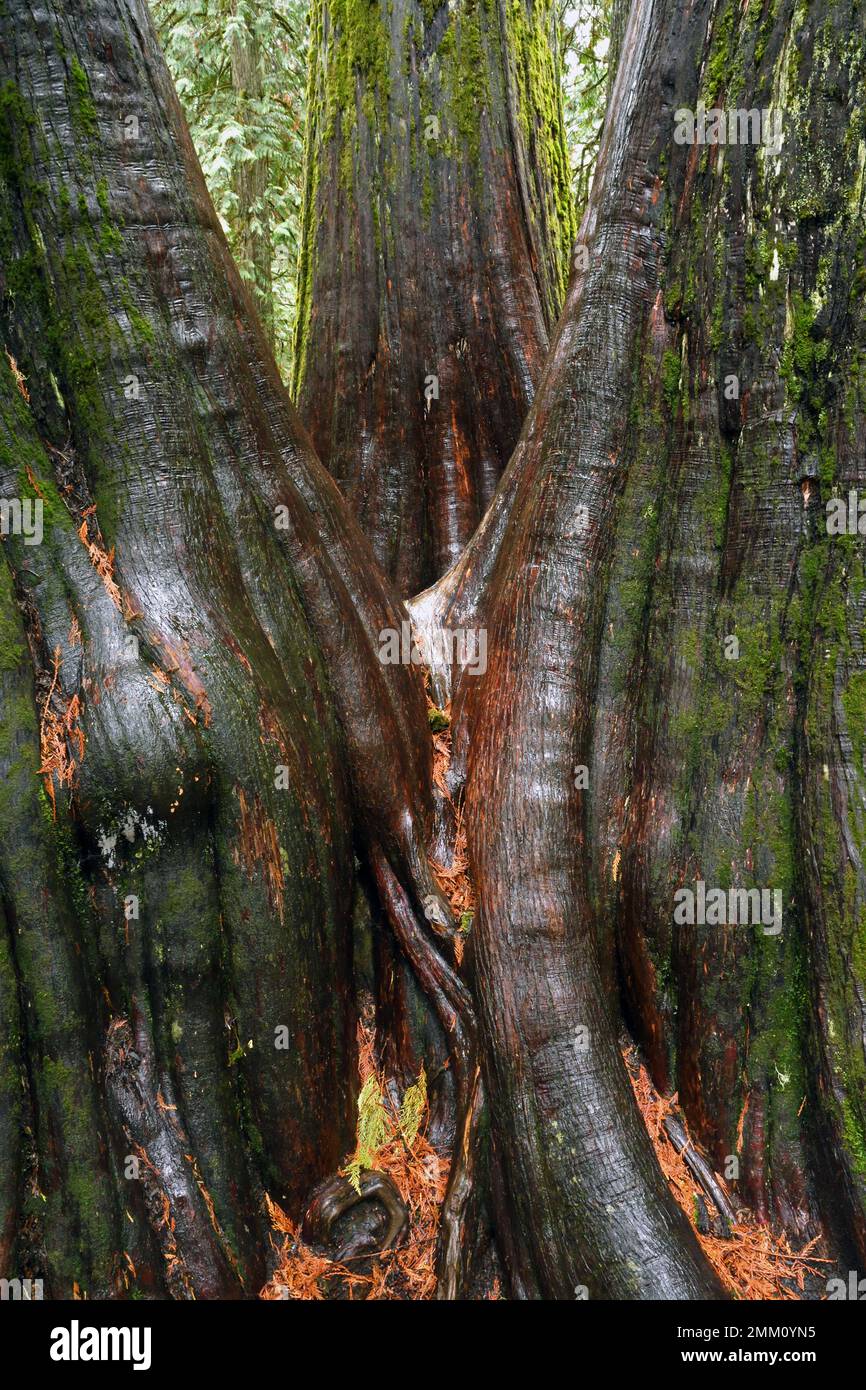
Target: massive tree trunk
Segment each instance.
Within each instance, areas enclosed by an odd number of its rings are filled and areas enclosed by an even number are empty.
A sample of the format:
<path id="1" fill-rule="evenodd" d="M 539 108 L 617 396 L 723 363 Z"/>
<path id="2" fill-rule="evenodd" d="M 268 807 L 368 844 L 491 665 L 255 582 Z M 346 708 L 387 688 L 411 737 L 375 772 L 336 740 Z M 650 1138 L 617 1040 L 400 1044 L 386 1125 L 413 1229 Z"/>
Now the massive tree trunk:
<path id="1" fill-rule="evenodd" d="M 440 1293 L 473 1296 L 497 1273 L 511 1297 L 703 1298 L 723 1292 L 660 1172 L 619 1052 L 624 1021 L 642 1044 L 660 1088 L 678 1088 L 693 1134 L 731 1178 L 737 1199 L 800 1243 L 815 1235 L 829 1258 L 866 1258 L 864 880 L 864 541 L 827 531 L 827 500 L 864 484 L 864 19 L 858 0 L 758 6 L 635 0 L 625 34 L 576 274 L 518 445 L 481 526 L 453 568 L 411 606 L 438 700 L 453 692 L 452 796 L 462 803 L 478 909 L 464 957 L 426 855 L 436 833 L 424 691 L 416 665 L 379 662 L 379 634 L 405 617 L 351 511 L 317 459 L 280 383 L 254 308 L 231 265 L 141 0 L 76 0 L 0 19 L 0 240 L 3 342 L 0 493 L 43 505 L 46 536 L 8 535 L 0 591 L 0 924 L 0 1201 L 0 1253 L 10 1271 L 42 1273 L 51 1293 L 229 1296 L 254 1292 L 264 1270 L 263 1189 L 297 1215 L 351 1147 L 356 997 L 352 931 L 361 863 L 380 953 L 379 1018 L 395 1068 L 444 1039 L 453 1076 L 453 1160 L 441 1227 Z M 715 106 L 782 110 L 783 145 L 676 142 L 678 112 Z M 707 924 L 675 918 L 678 892 L 701 885 L 779 893 L 782 921 Z M 363 75 L 384 83 L 370 24 L 338 62 L 337 112 L 374 119 Z M 442 663 L 430 637 L 471 627 L 485 629 L 487 662 Z M 399 954 L 411 968 L 418 992 L 381 989 Z"/>
<path id="2" fill-rule="evenodd" d="M 2 852 L 4 1058 L 2 1234 L 11 1268 L 44 1274 L 50 1294 L 98 1296 L 131 1288 L 201 1296 L 255 1292 L 264 1273 L 261 1191 L 300 1215 L 311 1188 L 352 1147 L 355 1034 L 352 956 L 353 842 L 400 886 L 410 930 L 429 902 L 447 919 L 424 852 L 430 814 L 430 744 L 418 671 L 378 662 L 378 632 L 404 617 L 335 487 L 316 459 L 291 407 L 209 200 L 143 3 L 106 0 L 2 13 L 2 335 L 0 493 L 44 507 L 44 543 L 7 537 L 2 592 Z"/>
<path id="3" fill-rule="evenodd" d="M 863 483 L 863 110 L 866 29 L 858 4 L 739 8 L 637 1 L 625 36 L 591 205 L 580 235 L 590 268 L 575 280 L 521 441 L 485 524 L 454 571 L 413 606 L 419 625 L 487 628 L 487 673 L 458 672 L 455 788 L 465 776 L 466 820 L 480 909 L 475 929 L 476 979 L 495 1141 L 504 1160 L 507 1210 L 519 1223 L 514 1284 L 528 1293 L 564 1297 L 575 1280 L 613 1296 L 679 1296 L 695 1287 L 694 1262 L 655 1203 L 658 1186 L 603 1002 L 620 982 L 626 1015 L 662 1086 L 677 1087 L 694 1134 L 759 1218 L 771 1219 L 798 1243 L 817 1235 L 847 1258 L 864 1257 L 866 1016 L 863 944 L 863 539 L 827 535 L 826 501 Z M 781 112 L 784 145 L 675 142 L 675 111 L 705 105 Z M 777 890 L 783 924 L 676 924 L 676 891 L 709 887 Z"/>
<path id="4" fill-rule="evenodd" d="M 575 228 L 558 74 L 555 7 L 546 0 L 462 0 L 454 6 L 429 0 L 379 0 L 359 4 L 320 0 L 313 3 L 305 202 L 294 385 L 299 407 L 318 453 L 350 501 L 381 562 L 405 595 L 438 577 L 455 560 L 481 519 L 515 443 L 544 362 L 549 336 L 561 308 Z"/>

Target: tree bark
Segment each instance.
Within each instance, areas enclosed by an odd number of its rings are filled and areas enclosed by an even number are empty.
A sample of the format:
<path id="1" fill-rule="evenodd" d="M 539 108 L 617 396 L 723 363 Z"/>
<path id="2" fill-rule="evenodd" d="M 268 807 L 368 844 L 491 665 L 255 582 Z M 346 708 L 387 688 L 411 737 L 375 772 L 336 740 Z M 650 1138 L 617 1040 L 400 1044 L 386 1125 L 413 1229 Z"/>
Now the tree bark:
<path id="1" fill-rule="evenodd" d="M 0 495 L 44 504 L 44 541 L 8 535 L 0 577 L 0 1008 L 0 1253 L 11 1271 L 45 1276 L 50 1294 L 232 1296 L 254 1292 L 263 1270 L 263 1188 L 298 1216 L 351 1144 L 355 1005 L 352 917 L 359 857 L 375 923 L 385 923 L 450 1052 L 456 1142 L 442 1222 L 440 1292 L 471 1296 L 493 1238 L 511 1297 L 720 1298 L 722 1291 L 658 1167 L 619 1053 L 624 1020 L 645 1049 L 657 1086 L 678 1089 L 691 1131 L 760 1219 L 845 1261 L 866 1258 L 866 957 L 863 950 L 866 672 L 862 534 L 831 534 L 825 504 L 864 483 L 864 22 L 856 0 L 781 1 L 772 12 L 707 1 L 635 0 L 625 34 L 592 195 L 578 240 L 587 247 L 515 452 L 480 526 L 452 570 L 410 606 L 422 643 L 444 629 L 485 629 L 487 669 L 433 664 L 436 698 L 453 693 L 452 791 L 463 803 L 478 909 L 463 963 L 427 858 L 436 831 L 423 686 L 417 667 L 379 662 L 379 634 L 406 617 L 349 508 L 308 445 L 221 235 L 141 0 L 76 0 L 0 22 L 0 307 Z M 677 143 L 675 112 L 706 107 L 783 110 L 782 151 L 746 141 Z M 779 892 L 783 925 L 677 922 L 677 893 L 698 886 Z M 434 1034 L 409 991 L 389 999 L 395 1067 Z M 360 97 L 371 49 L 343 64 L 359 125 L 376 114 Z"/>
<path id="2" fill-rule="evenodd" d="M 314 456 L 285 392 L 209 200 L 143 2 L 95 0 L 0 18 L 3 332 L 2 411 L 0 493 L 44 505 L 43 544 L 13 533 L 4 544 L 0 879 L 4 920 L 3 979 L 3 1236 L 12 1270 L 43 1275 L 50 1295 L 144 1293 L 207 1296 L 256 1292 L 263 1274 L 262 1189 L 299 1216 L 313 1185 L 342 1160 L 354 1136 L 355 1010 L 352 976 L 353 839 L 390 868 L 414 930 L 431 898 L 448 920 L 425 856 L 430 823 L 430 744 L 418 671 L 379 664 L 378 633 L 405 618 L 340 496 Z M 21 1151 L 20 1115 L 33 1130 L 33 1152 Z"/>
<path id="3" fill-rule="evenodd" d="M 315 446 L 352 505 L 380 561 L 405 595 L 434 580 L 456 559 L 483 515 L 519 433 L 542 368 L 550 334 L 561 307 L 575 227 L 557 69 L 555 8 L 544 0 L 461 0 L 455 7 L 422 0 L 354 4 L 319 0 L 313 5 L 304 216 L 293 390 Z"/>
<path id="4" fill-rule="evenodd" d="M 487 673 L 456 672 L 455 787 L 464 777 L 470 852 L 480 904 L 475 931 L 478 997 L 493 1128 L 521 1236 L 515 1285 L 530 1294 L 564 1297 L 574 1280 L 605 1296 L 680 1296 L 705 1284 L 689 1242 L 669 1222 L 602 1001 L 620 984 L 627 1018 L 647 1052 L 659 1085 L 676 1086 L 694 1134 L 760 1218 L 773 1220 L 798 1245 L 818 1234 L 843 1258 L 862 1257 L 864 1076 L 861 819 L 862 538 L 827 536 L 825 502 L 862 482 L 862 377 L 863 117 L 857 100 L 866 56 L 866 33 L 857 7 L 783 5 L 768 18 L 735 6 L 678 6 L 639 0 L 626 33 L 592 200 L 578 240 L 590 249 L 588 273 L 576 277 L 521 441 L 484 525 L 455 569 L 412 607 L 420 627 L 486 627 Z M 701 880 L 709 886 L 778 889 L 784 906 L 782 933 L 747 925 L 674 925 L 675 891 Z M 750 144 L 676 144 L 674 111 L 707 107 L 784 109 L 784 158 Z"/>

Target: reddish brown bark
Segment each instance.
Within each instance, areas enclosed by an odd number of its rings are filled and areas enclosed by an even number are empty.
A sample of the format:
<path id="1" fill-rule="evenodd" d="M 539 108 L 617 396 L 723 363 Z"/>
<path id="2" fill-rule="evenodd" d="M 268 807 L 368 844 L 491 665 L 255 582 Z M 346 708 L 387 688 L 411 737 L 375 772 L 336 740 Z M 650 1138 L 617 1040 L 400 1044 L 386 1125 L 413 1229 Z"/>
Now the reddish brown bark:
<path id="1" fill-rule="evenodd" d="M 346 494 L 384 567 L 407 596 L 439 576 L 458 556 L 482 516 L 516 440 L 543 366 L 549 334 L 560 308 L 574 226 L 556 67 L 555 11 L 547 3 L 511 6 L 467 0 L 454 7 L 380 0 L 366 11 L 322 0 L 313 7 L 306 197 L 295 377 L 300 411 L 320 455 Z"/>

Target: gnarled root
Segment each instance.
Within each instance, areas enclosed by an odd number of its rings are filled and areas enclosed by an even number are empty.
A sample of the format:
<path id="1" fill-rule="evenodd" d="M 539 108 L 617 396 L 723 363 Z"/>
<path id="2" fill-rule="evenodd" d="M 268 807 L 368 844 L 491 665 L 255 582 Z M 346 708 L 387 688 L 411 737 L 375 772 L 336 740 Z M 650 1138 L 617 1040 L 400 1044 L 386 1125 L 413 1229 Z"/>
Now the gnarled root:
<path id="1" fill-rule="evenodd" d="M 359 1192 L 347 1178 L 339 1175 L 327 1180 L 318 1187 L 304 1217 L 302 1229 L 304 1242 L 331 1251 L 336 1223 L 349 1212 L 363 1204 L 376 1204 L 385 1212 L 386 1220 L 383 1232 L 381 1220 L 377 1221 L 378 1230 L 367 1223 L 355 1227 L 334 1252 L 332 1257 L 337 1264 L 360 1256 L 389 1251 L 400 1245 L 404 1239 L 408 1228 L 408 1214 L 406 1206 L 392 1180 L 385 1174 L 375 1170 L 365 1170 L 359 1175 Z"/>
<path id="2" fill-rule="evenodd" d="M 189 1142 L 177 1118 L 170 1094 L 164 1095 L 167 1077 L 157 1077 L 148 1025 L 141 1011 L 134 1009 L 132 1024 L 119 1016 L 109 1026 L 105 1050 L 105 1073 L 109 1101 L 138 1165 L 148 1219 L 165 1262 L 167 1287 L 175 1299 L 241 1297 L 241 1280 L 229 1254 L 210 1199 L 189 1156 Z"/>

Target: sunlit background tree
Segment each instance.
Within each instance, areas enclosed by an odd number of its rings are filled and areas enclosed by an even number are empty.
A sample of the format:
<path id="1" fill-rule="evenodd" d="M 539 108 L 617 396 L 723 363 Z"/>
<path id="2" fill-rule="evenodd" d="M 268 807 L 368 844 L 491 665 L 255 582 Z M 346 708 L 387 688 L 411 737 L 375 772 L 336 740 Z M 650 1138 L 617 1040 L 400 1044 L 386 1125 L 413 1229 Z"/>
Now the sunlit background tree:
<path id="1" fill-rule="evenodd" d="M 291 376 L 293 324 L 295 319 L 308 55 L 308 0 L 275 0 L 263 6 L 247 0 L 151 0 L 151 9 L 208 186 L 243 278 L 254 288 L 260 312 L 285 380 Z M 582 0 L 562 6 L 560 14 L 563 99 L 578 219 L 588 196 L 604 112 L 610 36 L 611 0 Z"/>

